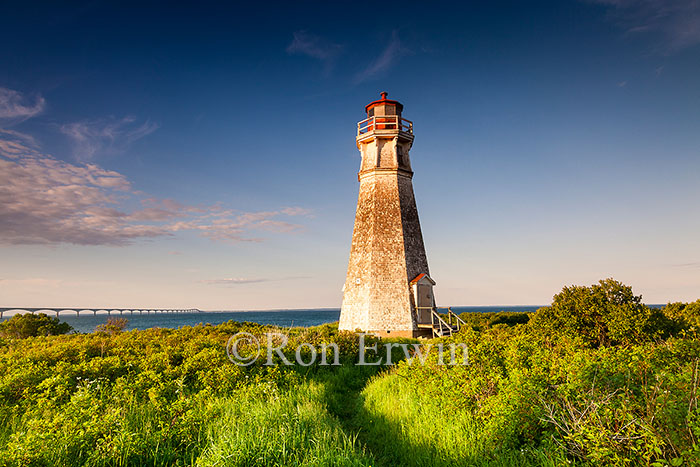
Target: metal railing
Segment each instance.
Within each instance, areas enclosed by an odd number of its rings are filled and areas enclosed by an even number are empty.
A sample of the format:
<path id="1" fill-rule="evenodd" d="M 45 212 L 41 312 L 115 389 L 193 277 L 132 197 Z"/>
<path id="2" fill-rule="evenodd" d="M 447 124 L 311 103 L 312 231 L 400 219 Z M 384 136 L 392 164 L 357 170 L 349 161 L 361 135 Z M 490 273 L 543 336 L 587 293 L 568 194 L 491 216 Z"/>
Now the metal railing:
<path id="1" fill-rule="evenodd" d="M 374 116 L 358 122 L 357 127 L 357 136 L 377 130 L 397 130 L 404 133 L 413 134 L 413 122 L 407 119 L 401 118 L 397 115 L 390 115 L 386 116 Z"/>

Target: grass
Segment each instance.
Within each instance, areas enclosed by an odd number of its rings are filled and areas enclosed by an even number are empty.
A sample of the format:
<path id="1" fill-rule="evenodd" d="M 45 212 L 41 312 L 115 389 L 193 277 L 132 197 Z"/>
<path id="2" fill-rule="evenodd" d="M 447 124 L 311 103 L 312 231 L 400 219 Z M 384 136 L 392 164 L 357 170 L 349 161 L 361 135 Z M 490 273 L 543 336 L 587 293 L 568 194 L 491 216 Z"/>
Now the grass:
<path id="1" fill-rule="evenodd" d="M 494 448 L 481 437 L 482 426 L 466 412 L 450 412 L 440 405 L 439 400 L 426 396 L 421 387 L 409 384 L 396 373 L 392 372 L 372 379 L 360 394 L 361 407 L 354 422 L 358 426 L 364 427 L 364 438 L 377 460 L 377 465 L 450 466 L 503 466 L 560 465 L 560 459 L 551 459 L 542 451 L 523 451 Z"/>
<path id="2" fill-rule="evenodd" d="M 372 460 L 354 436 L 345 432 L 339 421 L 328 412 L 324 399 L 325 389 L 323 384 L 311 381 L 283 393 L 217 401 L 214 405 L 217 420 L 209 429 L 207 446 L 195 464 L 205 467 L 222 466 L 363 466 L 372 464 Z"/>

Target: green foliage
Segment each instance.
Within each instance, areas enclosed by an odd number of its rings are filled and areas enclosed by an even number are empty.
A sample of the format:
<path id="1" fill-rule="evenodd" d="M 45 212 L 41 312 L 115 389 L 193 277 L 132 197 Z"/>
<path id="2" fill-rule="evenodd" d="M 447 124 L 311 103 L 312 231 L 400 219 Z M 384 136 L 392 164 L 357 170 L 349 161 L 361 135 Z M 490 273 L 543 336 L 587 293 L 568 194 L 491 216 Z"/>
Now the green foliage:
<path id="1" fill-rule="evenodd" d="M 35 314 L 28 313 L 26 314 L 16 314 L 9 319 L 0 323 L 0 337 L 21 338 L 65 334 L 69 332 L 73 329 L 69 324 L 62 322 L 57 318 L 50 317 L 43 313 Z"/>
<path id="2" fill-rule="evenodd" d="M 561 334 L 574 338 L 580 338 L 590 346 L 604 346 L 639 343 L 667 336 L 674 327 L 660 310 L 652 309 L 641 303 L 641 296 L 633 295 L 632 288 L 612 279 L 606 279 L 590 286 L 574 286 L 564 287 L 560 293 L 555 296 L 551 306 L 542 308 L 536 312 L 532 319 L 532 326 L 546 334 Z"/>
<path id="3" fill-rule="evenodd" d="M 467 325 L 476 330 L 481 330 L 501 324 L 501 325 L 512 326 L 529 323 L 532 313 L 524 312 L 510 312 L 502 311 L 500 312 L 482 312 L 478 313 L 470 312 L 465 312 L 460 314 L 460 318 L 467 323 Z"/>
<path id="4" fill-rule="evenodd" d="M 470 366 L 440 366 L 436 353 L 430 355 L 427 366 L 409 365 L 404 361 L 390 374 L 374 379 L 364 390 L 364 415 L 371 432 L 367 438 L 380 440 L 373 453 L 389 465 L 561 465 L 573 462 L 595 465 L 664 465 L 681 460 L 689 464 L 700 462 L 697 444 L 699 412 L 696 391 L 699 378 L 700 342 L 694 339 L 678 338 L 626 347 L 591 347 L 578 340 L 547 336 L 526 327 L 488 329 L 482 332 L 467 331 L 448 339 L 441 339 L 442 344 L 465 343 L 469 350 Z M 394 449 L 395 439 L 400 443 L 400 449 Z"/>
<path id="5" fill-rule="evenodd" d="M 700 299 L 691 303 L 683 303 L 679 302 L 667 304 L 663 309 L 663 313 L 670 319 L 677 323 L 678 328 L 689 330 L 696 332 L 700 330 Z"/>
<path id="6" fill-rule="evenodd" d="M 303 381 L 318 373 L 343 374 L 343 382 L 347 383 L 347 374 L 336 367 L 325 369 L 263 365 L 264 358 L 249 367 L 239 367 L 228 361 L 225 342 L 236 332 L 250 332 L 265 342 L 263 334 L 277 329 L 256 324 L 232 322 L 216 326 L 203 326 L 123 332 L 101 332 L 0 341 L 0 466 L 55 465 L 190 465 L 197 462 L 203 465 L 256 465 L 262 462 L 279 465 L 371 465 L 371 458 L 355 441 L 356 435 L 343 431 L 336 419 L 327 412 L 326 400 L 334 399 L 323 384 Z M 356 368 L 358 338 L 353 333 L 338 333 L 336 325 L 325 325 L 313 329 L 299 328 L 280 330 L 291 336 L 286 357 L 293 361 L 295 347 L 302 342 L 336 342 L 347 368 Z M 357 367 L 374 375 L 378 368 Z M 231 432 L 231 423 L 239 425 L 238 431 Z"/>
<path id="7" fill-rule="evenodd" d="M 555 297 L 553 305 L 533 314 L 511 313 L 462 314 L 468 325 L 452 337 L 427 341 L 367 338 L 367 346 L 378 345 L 378 355 L 386 355 L 385 343 L 425 343 L 426 365 L 402 360 L 404 351 L 393 347 L 394 367 L 358 366 L 358 336 L 337 330 L 336 324 L 280 330 L 250 322 L 125 332 L 118 323 L 91 334 L 43 335 L 18 340 L 16 332 L 0 340 L 0 466 L 276 465 L 356 466 L 652 465 L 700 465 L 700 414 L 697 397 L 700 378 L 700 341 L 696 336 L 699 302 L 668 305 L 662 310 L 650 310 L 625 286 L 609 279 L 591 287 L 568 287 Z M 266 366 L 264 357 L 248 367 L 235 366 L 226 357 L 226 342 L 231 335 L 244 330 L 265 341 L 264 332 L 281 331 L 290 336 L 285 358 L 292 360 L 298 343 L 337 343 L 341 366 Z M 443 365 L 434 345 L 462 344 L 468 349 L 469 365 Z M 244 354 L 255 350 L 250 346 L 239 349 Z"/>
<path id="8" fill-rule="evenodd" d="M 95 331 L 99 333 L 114 334 L 121 332 L 128 326 L 128 319 L 124 318 L 115 318 L 109 317 L 106 323 L 100 324 L 96 327 Z"/>

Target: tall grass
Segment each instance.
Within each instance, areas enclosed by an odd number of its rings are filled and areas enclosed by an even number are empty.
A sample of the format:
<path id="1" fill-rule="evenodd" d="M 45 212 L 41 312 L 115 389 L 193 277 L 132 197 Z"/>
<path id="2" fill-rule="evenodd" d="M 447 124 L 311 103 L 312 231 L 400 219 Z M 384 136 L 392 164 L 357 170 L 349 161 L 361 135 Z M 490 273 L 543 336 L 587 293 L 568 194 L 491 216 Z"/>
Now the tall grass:
<path id="1" fill-rule="evenodd" d="M 247 396 L 242 399 L 222 399 L 213 404 L 218 417 L 209 429 L 207 446 L 195 465 L 203 467 L 224 466 L 359 466 L 372 465 L 372 460 L 354 436 L 345 432 L 337 419 L 328 413 L 324 400 L 325 388 L 323 384 L 311 381 L 281 393 Z"/>
<path id="2" fill-rule="evenodd" d="M 356 425 L 364 428 L 364 437 L 380 465 L 447 466 L 505 466 L 560 465 L 538 450 L 534 452 L 492 449 L 480 434 L 481 427 L 477 421 L 466 412 L 448 412 L 440 405 L 440 401 L 421 392 L 421 387 L 409 384 L 394 372 L 371 379 L 361 394 L 361 406 L 357 413 Z"/>

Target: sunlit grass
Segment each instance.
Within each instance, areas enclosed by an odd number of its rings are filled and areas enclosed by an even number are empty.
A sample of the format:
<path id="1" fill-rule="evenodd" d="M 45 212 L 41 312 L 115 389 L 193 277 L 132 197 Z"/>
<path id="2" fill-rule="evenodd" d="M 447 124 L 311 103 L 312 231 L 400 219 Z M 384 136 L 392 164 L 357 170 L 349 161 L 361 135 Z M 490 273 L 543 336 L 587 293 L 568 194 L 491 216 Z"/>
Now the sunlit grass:
<path id="1" fill-rule="evenodd" d="M 328 413 L 324 400 L 325 388 L 322 383 L 307 382 L 284 393 L 219 400 L 214 404 L 217 417 L 210 426 L 207 447 L 197 462 L 197 466 L 253 466 L 257 465 L 282 466 L 356 466 L 372 465 L 371 458 L 367 455 L 355 436 L 344 431 L 338 420 Z"/>

